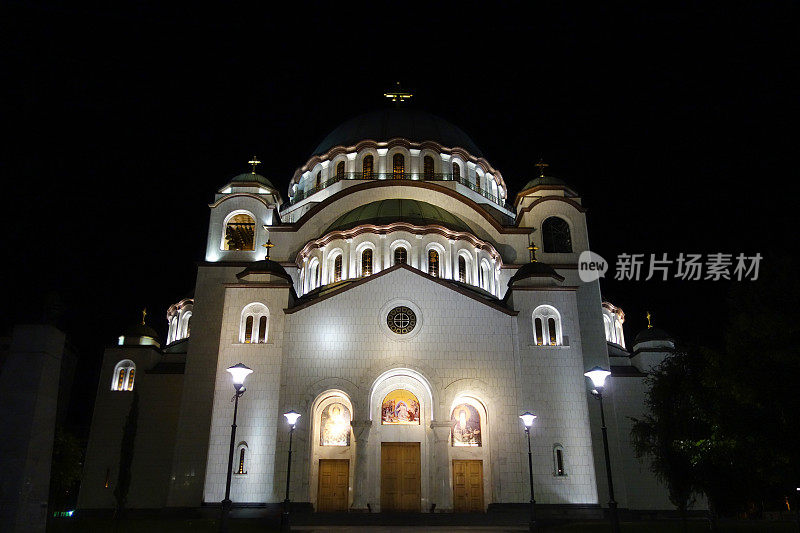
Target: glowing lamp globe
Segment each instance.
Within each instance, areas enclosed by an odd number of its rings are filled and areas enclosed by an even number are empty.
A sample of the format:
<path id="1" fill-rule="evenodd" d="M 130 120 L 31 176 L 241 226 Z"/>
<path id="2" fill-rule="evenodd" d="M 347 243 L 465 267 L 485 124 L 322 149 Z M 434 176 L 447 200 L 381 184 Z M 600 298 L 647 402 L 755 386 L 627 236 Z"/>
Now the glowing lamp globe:
<path id="1" fill-rule="evenodd" d="M 611 375 L 611 372 L 600 367 L 597 366 L 584 373 L 585 376 L 590 378 L 595 388 L 602 389 L 604 386 L 605 381 L 608 376 Z"/>
<path id="2" fill-rule="evenodd" d="M 297 420 L 302 416 L 298 413 L 292 410 L 292 411 L 285 413 L 284 415 L 290 425 L 293 426 L 295 425 Z"/>
<path id="3" fill-rule="evenodd" d="M 235 388 L 238 390 L 242 388 L 246 377 L 253 372 L 253 370 L 241 363 L 239 363 L 226 369 L 231 374 Z"/>
<path id="4" fill-rule="evenodd" d="M 529 412 L 527 412 L 522 415 L 519 416 L 520 419 L 522 419 L 524 425 L 528 428 L 532 426 L 534 419 L 538 417 Z"/>

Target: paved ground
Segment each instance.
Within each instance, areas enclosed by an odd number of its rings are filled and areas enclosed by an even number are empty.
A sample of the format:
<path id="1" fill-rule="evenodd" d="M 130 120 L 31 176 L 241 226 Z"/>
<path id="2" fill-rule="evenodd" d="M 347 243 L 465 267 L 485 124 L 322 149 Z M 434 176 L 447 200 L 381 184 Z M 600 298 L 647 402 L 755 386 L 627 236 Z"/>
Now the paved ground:
<path id="1" fill-rule="evenodd" d="M 434 532 L 479 533 L 502 532 L 514 532 L 527 531 L 527 527 L 480 527 L 458 526 L 438 526 L 434 527 L 428 526 L 299 526 L 292 528 L 292 531 L 307 533 L 407 533 Z"/>

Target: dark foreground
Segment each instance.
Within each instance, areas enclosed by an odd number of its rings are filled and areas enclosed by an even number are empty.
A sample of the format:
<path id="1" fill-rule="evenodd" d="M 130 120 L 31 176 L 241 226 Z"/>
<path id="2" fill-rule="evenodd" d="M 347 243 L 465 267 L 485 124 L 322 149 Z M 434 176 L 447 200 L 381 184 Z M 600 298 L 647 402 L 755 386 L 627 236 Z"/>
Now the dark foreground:
<path id="1" fill-rule="evenodd" d="M 195 533 L 214 532 L 218 531 L 218 522 L 214 519 L 131 518 L 117 523 L 109 519 L 76 519 L 55 519 L 48 525 L 47 532 L 54 533 L 102 532 L 107 533 L 148 533 L 167 532 L 174 533 L 191 532 Z M 371 525 L 348 525 L 296 524 L 291 530 L 306 533 L 345 533 L 356 532 L 397 533 L 426 531 L 467 533 L 474 532 L 506 532 L 527 531 L 527 526 L 523 524 L 488 525 L 478 518 L 475 525 L 415 524 L 414 517 L 409 517 L 405 525 L 393 524 Z M 717 530 L 722 533 L 754 532 L 773 533 L 794 533 L 800 530 L 795 522 L 737 521 L 721 521 Z M 622 533 L 640 532 L 651 533 L 681 533 L 685 530 L 679 521 L 639 521 L 622 523 Z M 610 530 L 608 523 L 600 521 L 541 524 L 540 531 L 557 533 L 606 532 Z M 240 518 L 231 521 L 230 533 L 247 533 L 279 531 L 278 523 L 273 520 L 260 518 L 256 519 Z M 692 533 L 709 532 L 708 523 L 700 519 L 687 522 L 687 532 Z"/>

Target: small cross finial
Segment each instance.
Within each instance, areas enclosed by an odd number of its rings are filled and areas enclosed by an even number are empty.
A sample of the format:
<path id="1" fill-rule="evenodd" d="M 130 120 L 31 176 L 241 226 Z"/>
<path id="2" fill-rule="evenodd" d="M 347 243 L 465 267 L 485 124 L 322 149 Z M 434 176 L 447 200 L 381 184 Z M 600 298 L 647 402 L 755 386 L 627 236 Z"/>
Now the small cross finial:
<path id="1" fill-rule="evenodd" d="M 261 162 L 255 155 L 254 155 L 251 160 L 248 161 L 248 164 L 252 165 L 252 168 L 251 173 L 254 174 L 256 173 L 256 166 L 262 163 Z"/>
<path id="2" fill-rule="evenodd" d="M 541 157 L 540 157 L 539 161 L 534 165 L 539 168 L 539 177 L 544 177 L 545 168 L 549 167 L 549 164 L 545 163 Z"/>
<path id="3" fill-rule="evenodd" d="M 384 96 L 394 102 L 399 104 L 411 98 L 413 94 L 407 91 L 404 91 L 401 86 L 398 80 L 394 89 L 384 93 Z"/>
<path id="4" fill-rule="evenodd" d="M 527 249 L 529 250 L 530 258 L 530 262 L 537 262 L 537 260 L 535 254 L 538 249 L 540 249 L 529 239 L 529 245 Z"/>
<path id="5" fill-rule="evenodd" d="M 146 324 L 145 320 L 146 320 L 147 311 L 146 308 L 143 308 L 142 313 L 142 325 L 144 325 Z"/>
<path id="6" fill-rule="evenodd" d="M 268 238 L 268 241 L 264 244 L 261 246 L 266 248 L 266 259 L 270 259 L 270 249 L 275 246 Z"/>
<path id="7" fill-rule="evenodd" d="M 651 315 L 649 311 L 647 311 L 646 316 L 648 323 L 647 329 L 652 329 L 651 319 Z"/>

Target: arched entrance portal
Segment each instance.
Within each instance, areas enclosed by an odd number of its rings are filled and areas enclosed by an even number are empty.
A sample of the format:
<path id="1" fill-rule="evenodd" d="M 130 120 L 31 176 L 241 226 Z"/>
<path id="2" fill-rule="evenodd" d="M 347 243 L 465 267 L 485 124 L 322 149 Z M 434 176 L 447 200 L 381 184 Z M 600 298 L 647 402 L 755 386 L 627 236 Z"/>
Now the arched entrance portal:
<path id="1" fill-rule="evenodd" d="M 330 390 L 318 395 L 312 406 L 312 435 L 311 458 L 309 471 L 310 477 L 309 489 L 311 501 L 317 512 L 328 512 L 347 511 L 352 504 L 356 450 L 356 445 L 351 427 L 351 422 L 353 415 L 353 406 L 348 396 L 343 391 Z"/>

